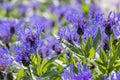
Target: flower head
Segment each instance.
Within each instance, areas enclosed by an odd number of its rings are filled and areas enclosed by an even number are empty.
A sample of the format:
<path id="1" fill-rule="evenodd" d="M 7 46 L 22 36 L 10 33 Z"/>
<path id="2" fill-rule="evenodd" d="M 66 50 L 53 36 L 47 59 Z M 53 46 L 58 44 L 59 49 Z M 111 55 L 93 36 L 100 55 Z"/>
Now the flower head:
<path id="1" fill-rule="evenodd" d="M 79 40 L 79 35 L 77 33 L 76 29 L 71 30 L 71 28 L 70 27 L 66 27 L 64 28 L 60 28 L 59 30 L 59 34 L 58 34 L 60 38 L 64 39 L 73 44 L 73 43 L 77 43 Z"/>
<path id="2" fill-rule="evenodd" d="M 5 70 L 12 61 L 12 59 L 9 52 L 7 48 L 4 48 L 0 46 L 0 72 Z"/>
<path id="3" fill-rule="evenodd" d="M 9 43 L 10 40 L 13 34 L 15 34 L 21 25 L 22 23 L 22 21 L 18 20 L 20 21 L 14 21 L 6 20 L 2 20 L 0 26 L 0 36 L 2 39 L 4 43 Z"/>
<path id="4" fill-rule="evenodd" d="M 87 80 L 92 79 L 92 74 L 89 69 L 86 65 L 80 66 L 78 66 L 78 73 L 75 73 L 73 69 L 75 67 L 72 65 L 70 65 L 70 68 L 66 68 L 62 74 L 61 76 L 63 80 Z M 80 69 L 80 70 L 79 71 L 79 69 Z"/>
<path id="5" fill-rule="evenodd" d="M 2 5 L 2 9 L 7 10 L 12 10 L 14 8 L 12 3 L 3 3 Z"/>

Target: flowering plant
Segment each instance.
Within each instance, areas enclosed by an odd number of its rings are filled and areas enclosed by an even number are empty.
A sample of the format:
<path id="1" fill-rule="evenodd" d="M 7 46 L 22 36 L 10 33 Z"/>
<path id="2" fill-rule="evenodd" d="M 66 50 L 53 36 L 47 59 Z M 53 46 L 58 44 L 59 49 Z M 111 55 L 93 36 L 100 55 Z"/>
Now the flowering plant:
<path id="1" fill-rule="evenodd" d="M 107 14 L 104 14 L 99 6 L 95 5 L 94 1 L 89 2 L 80 0 L 75 0 L 72 4 L 71 0 L 59 0 L 58 2 L 52 1 L 48 1 L 42 2 L 37 0 L 35 1 L 25 1 L 21 0 L 17 1 L 11 0 L 1 0 L 0 3 L 0 80 L 119 80 L 120 78 L 120 16 L 118 12 L 111 11 Z"/>

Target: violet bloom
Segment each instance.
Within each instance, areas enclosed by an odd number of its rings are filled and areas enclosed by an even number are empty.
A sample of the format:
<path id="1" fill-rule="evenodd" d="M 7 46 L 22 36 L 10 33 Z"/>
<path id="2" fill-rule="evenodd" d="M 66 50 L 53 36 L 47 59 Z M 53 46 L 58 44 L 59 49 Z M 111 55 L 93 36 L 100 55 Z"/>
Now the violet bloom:
<path id="1" fill-rule="evenodd" d="M 32 2 L 29 4 L 29 7 L 33 9 L 34 10 L 35 10 L 40 7 L 40 2 L 36 1 Z"/>
<path id="2" fill-rule="evenodd" d="M 31 27 L 33 26 L 26 26 L 28 27 L 24 27 L 24 28 L 19 30 L 18 33 L 18 41 L 20 41 L 20 43 L 15 43 L 14 47 L 15 59 L 17 62 L 27 63 L 26 62 L 28 63 L 29 61 L 29 57 L 32 53 L 36 52 L 37 46 L 38 48 L 39 38 L 40 32 L 36 30 L 38 30 L 37 26 Z M 26 65 L 25 63 L 24 65 Z"/>
<path id="3" fill-rule="evenodd" d="M 13 34 L 15 34 L 21 25 L 23 23 L 20 21 L 13 21 L 7 20 L 3 20 L 2 22 L 1 20 L 0 27 L 0 36 L 2 39 L 4 43 L 9 43 L 10 40 Z"/>
<path id="4" fill-rule="evenodd" d="M 50 49 L 50 48 L 45 45 L 43 41 L 42 41 L 40 42 L 39 43 L 37 49 L 39 57 L 40 55 L 41 57 L 42 58 L 43 58 L 47 56 Z"/>
<path id="5" fill-rule="evenodd" d="M 96 14 L 97 13 L 101 13 L 102 11 L 99 6 L 95 5 L 91 4 L 93 5 L 88 6 L 90 7 L 90 9 L 89 13 L 92 15 Z"/>
<path id="6" fill-rule="evenodd" d="M 77 77 L 76 75 L 76 80 L 87 80 L 92 79 L 92 74 L 89 69 L 86 65 L 83 65 L 83 69 L 79 72 L 78 73 Z"/>
<path id="7" fill-rule="evenodd" d="M 14 45 L 14 57 L 16 61 L 20 63 L 24 60 L 27 62 L 28 60 L 29 62 L 29 57 L 31 53 L 31 51 L 30 51 L 23 46 L 21 45 Z"/>
<path id="8" fill-rule="evenodd" d="M 111 12 L 110 12 L 106 21 L 105 19 L 103 25 L 105 28 L 105 33 L 109 36 L 113 33 L 113 29 L 114 27 L 117 23 L 117 21 L 115 21 L 116 16 L 115 13 Z"/>
<path id="9" fill-rule="evenodd" d="M 44 80 L 44 79 L 40 77 L 35 80 Z"/>
<path id="10" fill-rule="evenodd" d="M 109 77 L 105 75 L 104 78 L 104 80 L 120 80 L 120 71 L 112 73 L 111 73 Z"/>
<path id="11" fill-rule="evenodd" d="M 57 15 L 59 19 L 62 19 L 64 16 L 66 12 L 66 9 L 67 5 L 61 5 L 59 6 L 55 6 L 54 9 L 55 14 Z"/>
<path id="12" fill-rule="evenodd" d="M 113 28 L 114 37 L 115 39 L 119 39 L 120 37 L 120 26 L 115 26 L 114 30 Z"/>
<path id="13" fill-rule="evenodd" d="M 60 20 L 67 15 L 67 14 L 75 11 L 78 10 L 78 7 L 80 11 L 81 8 L 77 5 L 78 6 L 65 5 L 58 5 L 60 6 L 55 6 L 53 7 L 52 5 L 52 9 L 57 16 L 59 20 Z"/>
<path id="14" fill-rule="evenodd" d="M 59 34 L 58 32 L 59 37 L 68 41 L 68 42 L 73 44 L 74 43 L 78 43 L 79 39 L 79 35 L 77 34 L 77 30 L 75 29 L 72 30 L 70 27 L 66 27 L 64 28 L 60 28 L 59 30 Z"/>
<path id="15" fill-rule="evenodd" d="M 9 11 L 7 10 L 12 10 L 14 7 L 12 3 L 3 3 L 2 5 L 2 9 L 6 10 Z"/>
<path id="16" fill-rule="evenodd" d="M 115 39 L 119 39 L 120 37 L 120 27 L 119 22 L 120 20 L 118 14 L 115 14 L 114 12 L 113 17 L 114 15 L 113 19 L 114 23 L 112 30 L 113 28 L 114 37 Z M 119 20 L 114 20 L 117 18 Z M 111 14 L 112 14 L 112 13 L 111 12 Z"/>
<path id="17" fill-rule="evenodd" d="M 80 66 L 78 66 L 78 73 L 75 73 L 73 69 L 74 68 L 73 65 L 70 65 L 70 68 L 66 68 L 62 74 L 61 75 L 62 79 L 65 80 L 88 80 L 92 79 L 92 74 L 89 69 L 86 65 Z M 80 69 L 80 70 L 79 71 L 79 69 Z"/>
<path id="18" fill-rule="evenodd" d="M 67 20 L 71 23 L 77 28 L 77 32 L 79 35 L 83 35 L 84 34 L 84 30 L 86 26 L 86 22 L 84 18 L 84 16 L 82 12 L 74 11 L 76 12 L 73 12 L 69 13 L 66 17 Z"/>
<path id="19" fill-rule="evenodd" d="M 108 80 L 108 76 L 106 74 L 104 77 L 104 80 Z"/>
<path id="20" fill-rule="evenodd" d="M 63 49 L 59 42 L 56 40 L 58 39 L 56 39 L 52 36 L 48 36 L 46 37 L 41 41 L 39 41 L 39 44 L 37 49 L 38 53 L 38 56 L 39 54 L 42 58 L 47 57 L 45 58 L 50 58 L 56 56 L 56 54 L 60 54 L 61 53 Z"/>
<path id="21" fill-rule="evenodd" d="M 45 40 L 47 41 L 46 44 L 47 42 L 47 46 L 56 52 L 56 54 L 60 54 L 62 52 L 63 48 L 60 44 L 58 40 L 52 36 L 48 36 Z"/>
<path id="22" fill-rule="evenodd" d="M 37 25 L 41 28 L 39 29 L 42 30 L 44 32 L 49 32 L 51 28 L 52 25 L 50 20 L 44 18 L 37 15 L 34 15 L 29 18 L 30 22 L 33 22 L 30 24 Z"/>
<path id="23" fill-rule="evenodd" d="M 11 65 L 12 59 L 8 50 L 9 49 L 4 48 L 0 46 L 0 72 L 5 70 L 8 66 L 10 63 Z"/>
<path id="24" fill-rule="evenodd" d="M 86 28 L 84 33 L 82 37 L 84 40 L 88 40 L 87 39 L 91 34 L 93 40 L 96 36 L 98 29 L 98 27 L 97 27 L 93 25 L 94 26 L 88 26 L 90 27 Z"/>
<path id="25" fill-rule="evenodd" d="M 27 11 L 28 11 L 28 6 L 23 4 L 18 4 L 18 8 L 19 12 L 20 15 L 25 16 Z"/>
<path id="26" fill-rule="evenodd" d="M 37 27 L 39 26 L 33 26 L 35 27 L 31 26 L 28 26 L 24 28 L 20 30 L 19 30 L 18 34 L 18 38 L 21 42 L 21 45 L 22 43 L 24 47 L 29 50 L 33 52 L 37 50 L 35 49 L 39 46 L 37 45 L 39 41 L 40 32 L 39 32 Z"/>
<path id="27" fill-rule="evenodd" d="M 76 27 L 82 26 L 81 25 L 84 19 L 83 14 L 84 13 L 80 12 L 76 11 L 77 12 L 72 12 L 66 15 L 66 19 Z"/>

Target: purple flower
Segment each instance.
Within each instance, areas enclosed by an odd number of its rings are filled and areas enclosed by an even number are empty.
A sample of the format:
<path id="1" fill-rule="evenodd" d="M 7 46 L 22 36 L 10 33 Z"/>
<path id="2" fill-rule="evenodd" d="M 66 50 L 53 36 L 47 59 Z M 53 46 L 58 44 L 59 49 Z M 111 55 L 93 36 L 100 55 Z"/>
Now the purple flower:
<path id="1" fill-rule="evenodd" d="M 59 29 L 59 33 L 58 34 L 60 38 L 64 39 L 73 44 L 74 43 L 78 43 L 79 39 L 79 34 L 78 36 L 77 31 L 78 30 L 74 29 L 72 31 L 70 27 L 64 27 L 66 28 L 61 28 Z"/>
<path id="2" fill-rule="evenodd" d="M 97 27 L 93 25 L 94 26 L 90 26 L 86 28 L 82 37 L 84 40 L 88 40 L 87 39 L 91 34 L 93 40 L 96 36 L 98 29 L 98 27 Z"/>
<path id="3" fill-rule="evenodd" d="M 33 52 L 35 52 L 37 47 L 39 46 L 37 45 L 40 39 L 40 37 L 39 37 L 41 32 L 38 31 L 38 26 L 28 26 L 24 28 L 19 30 L 18 34 L 18 38 L 21 42 L 22 45 L 27 49 Z"/>
<path id="4" fill-rule="evenodd" d="M 66 7 L 69 7 L 66 5 L 62 5 L 58 6 L 55 6 L 54 9 L 55 14 L 57 15 L 60 20 L 65 14 L 66 12 Z"/>
<path id="5" fill-rule="evenodd" d="M 29 5 L 30 8 L 35 9 L 39 8 L 40 7 L 40 3 L 37 1 L 33 1 L 35 2 L 31 2 Z"/>
<path id="6" fill-rule="evenodd" d="M 29 61 L 29 57 L 31 53 L 30 51 L 25 48 L 23 47 L 25 46 L 18 45 L 14 45 L 14 57 L 17 62 L 21 62 L 22 60 Z"/>
<path id="7" fill-rule="evenodd" d="M 115 26 L 114 30 L 113 28 L 114 37 L 115 39 L 119 39 L 120 37 L 120 26 Z"/>
<path id="8" fill-rule="evenodd" d="M 86 65 L 83 65 L 83 68 L 81 72 L 78 72 L 78 75 L 76 76 L 76 80 L 88 80 L 92 78 L 92 74 L 89 69 Z"/>
<path id="9" fill-rule="evenodd" d="M 39 41 L 40 39 L 39 40 L 40 32 L 38 30 L 38 26 L 28 26 L 26 27 L 20 28 L 20 29 L 17 34 L 18 34 L 18 37 L 17 38 L 19 43 L 15 43 L 14 49 L 15 55 L 16 62 L 17 61 L 19 62 L 24 60 L 26 61 L 29 61 L 29 58 L 30 54 L 34 53 L 34 51 L 35 53 L 38 46 Z"/>
<path id="10" fill-rule="evenodd" d="M 88 6 L 90 7 L 90 11 L 89 11 L 91 15 L 93 15 L 97 13 L 101 13 L 102 12 L 99 6 L 95 5 L 91 4 L 93 5 Z"/>
<path id="11" fill-rule="evenodd" d="M 108 80 L 108 76 L 106 74 L 104 77 L 104 80 Z"/>
<path id="12" fill-rule="evenodd" d="M 64 17 L 70 13 L 74 12 L 78 10 L 81 10 L 81 7 L 77 5 L 73 6 L 69 5 L 58 5 L 60 6 L 55 6 L 53 7 L 52 5 L 52 11 L 54 11 L 54 12 L 57 16 L 60 21 L 63 17 Z"/>
<path id="13" fill-rule="evenodd" d="M 18 4 L 18 8 L 19 12 L 20 15 L 25 16 L 27 11 L 28 11 L 28 6 L 23 4 Z"/>
<path id="14" fill-rule="evenodd" d="M 12 10 L 14 7 L 12 3 L 3 3 L 2 5 L 2 9 L 7 10 Z"/>
<path id="15" fill-rule="evenodd" d="M 76 11 L 72 12 L 66 15 L 66 19 L 76 27 L 78 28 L 79 27 L 83 28 L 82 27 L 84 26 L 82 26 L 84 21 L 84 17 L 82 12 L 81 12 Z"/>
<path id="16" fill-rule="evenodd" d="M 32 22 L 33 25 L 37 25 L 41 28 L 39 29 L 42 30 L 44 32 L 49 32 L 49 30 L 50 30 L 52 25 L 50 20 L 44 18 L 37 15 L 34 15 L 29 18 L 30 22 Z"/>
<path id="17" fill-rule="evenodd" d="M 0 72 L 5 70 L 12 61 L 12 59 L 9 52 L 7 48 L 4 48 L 0 46 Z"/>
<path id="18" fill-rule="evenodd" d="M 41 43 L 40 41 L 37 49 L 38 51 L 38 55 L 42 57 L 40 58 L 43 58 L 47 56 L 50 49 L 50 48 L 45 45 L 43 41 Z"/>
<path id="19" fill-rule="evenodd" d="M 77 32 L 80 36 L 84 34 L 84 30 L 86 27 L 86 22 L 84 18 L 84 16 L 82 12 L 81 12 L 76 11 L 72 12 L 68 14 L 67 14 L 66 18 L 70 23 L 74 25 L 75 28 L 77 28 Z"/>
<path id="20" fill-rule="evenodd" d="M 79 70 L 80 69 L 79 71 L 78 69 L 78 73 L 75 73 L 73 69 L 75 67 L 72 65 L 70 65 L 70 68 L 66 68 L 62 74 L 61 75 L 62 79 L 65 80 L 87 80 L 92 79 L 92 74 L 89 69 L 86 65 L 81 66 L 77 66 Z"/>
<path id="21" fill-rule="evenodd" d="M 44 80 L 44 79 L 40 77 L 38 78 L 36 79 L 38 80 Z"/>
<path id="22" fill-rule="evenodd" d="M 114 72 L 110 73 L 110 76 L 109 77 L 105 75 L 104 78 L 104 80 L 110 80 L 108 79 L 113 80 L 119 80 L 120 78 L 120 71 L 116 72 Z"/>
<path id="23" fill-rule="evenodd" d="M 15 34 L 21 25 L 22 23 L 22 21 L 18 20 L 20 21 L 13 21 L 7 20 L 3 20 L 2 22 L 1 20 L 0 29 L 0 36 L 2 39 L 4 43 L 9 43 L 10 40 L 13 34 Z"/>
<path id="24" fill-rule="evenodd" d="M 63 48 L 60 44 L 58 40 L 52 36 L 49 36 L 46 38 L 47 42 L 47 46 L 51 48 L 53 50 L 58 54 L 60 54 L 63 49 Z"/>
<path id="25" fill-rule="evenodd" d="M 118 80 L 120 79 L 120 71 L 118 71 L 116 75 Z"/>

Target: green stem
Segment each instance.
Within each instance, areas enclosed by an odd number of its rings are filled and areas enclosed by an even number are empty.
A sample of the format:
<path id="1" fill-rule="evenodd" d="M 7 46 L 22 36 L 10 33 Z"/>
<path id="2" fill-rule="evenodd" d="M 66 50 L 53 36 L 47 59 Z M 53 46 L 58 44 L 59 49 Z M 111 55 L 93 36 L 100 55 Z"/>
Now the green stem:
<path id="1" fill-rule="evenodd" d="M 109 40 L 108 38 L 108 42 L 109 50 L 107 55 L 108 57 L 109 60 L 110 58 L 111 45 L 110 40 L 111 40 L 110 36 L 108 36 Z M 107 73 L 108 77 L 110 74 L 109 70 L 109 66 L 107 66 Z M 108 64 L 110 63 L 109 61 Z"/>
<path id="2" fill-rule="evenodd" d="M 30 76 L 32 80 L 34 80 L 32 74 L 30 66 L 28 66 L 28 71 L 30 72 Z"/>

